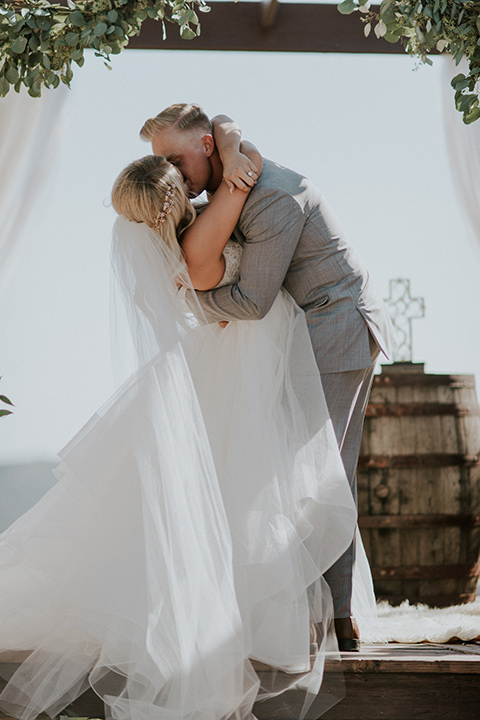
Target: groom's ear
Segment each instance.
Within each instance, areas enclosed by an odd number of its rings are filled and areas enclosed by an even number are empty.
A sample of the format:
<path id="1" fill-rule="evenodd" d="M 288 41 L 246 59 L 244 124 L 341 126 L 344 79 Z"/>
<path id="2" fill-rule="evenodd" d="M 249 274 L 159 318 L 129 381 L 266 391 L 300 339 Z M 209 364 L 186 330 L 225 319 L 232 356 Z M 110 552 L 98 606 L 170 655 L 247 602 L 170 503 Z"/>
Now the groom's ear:
<path id="1" fill-rule="evenodd" d="M 213 153 L 215 149 L 215 145 L 213 137 L 211 134 L 207 134 L 202 137 L 202 145 L 204 150 L 207 157 L 210 157 Z"/>

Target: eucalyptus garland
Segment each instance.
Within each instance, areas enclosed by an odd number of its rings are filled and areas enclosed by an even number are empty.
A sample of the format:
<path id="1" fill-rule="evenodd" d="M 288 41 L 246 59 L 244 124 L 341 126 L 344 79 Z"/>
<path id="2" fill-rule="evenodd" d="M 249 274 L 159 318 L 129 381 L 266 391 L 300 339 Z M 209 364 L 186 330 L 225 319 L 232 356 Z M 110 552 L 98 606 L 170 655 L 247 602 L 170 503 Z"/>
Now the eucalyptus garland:
<path id="1" fill-rule="evenodd" d="M 370 6 L 370 0 L 344 0 L 338 7 L 339 11 L 345 15 L 359 10 L 364 26 L 364 32 L 367 37 L 373 28 L 376 36 L 392 43 L 402 41 L 406 52 L 420 58 L 423 63 L 433 64 L 428 55 L 432 50 L 449 53 L 458 65 L 464 56 L 469 62 L 469 71 L 467 75 L 460 73 L 452 79 L 451 84 L 455 91 L 455 106 L 463 115 L 464 122 L 468 124 L 480 118 L 478 83 L 480 76 L 480 3 L 469 0 L 383 0 L 379 8 L 372 10 Z"/>
<path id="2" fill-rule="evenodd" d="M 58 87 L 61 81 L 69 86 L 73 76 L 72 64 L 83 66 L 85 49 L 90 48 L 108 64 L 111 55 L 120 53 L 132 36 L 139 34 L 143 22 L 148 17 L 159 21 L 162 26 L 163 37 L 166 38 L 166 23 L 173 23 L 179 26 L 180 36 L 187 41 L 200 34 L 200 22 L 196 11 L 210 12 L 205 0 L 81 0 L 77 2 L 68 1 L 66 5 L 56 4 L 41 0 L 0 2 L 0 97 L 4 97 L 12 86 L 18 93 L 23 83 L 28 89 L 29 96 L 40 97 L 42 87 Z"/>

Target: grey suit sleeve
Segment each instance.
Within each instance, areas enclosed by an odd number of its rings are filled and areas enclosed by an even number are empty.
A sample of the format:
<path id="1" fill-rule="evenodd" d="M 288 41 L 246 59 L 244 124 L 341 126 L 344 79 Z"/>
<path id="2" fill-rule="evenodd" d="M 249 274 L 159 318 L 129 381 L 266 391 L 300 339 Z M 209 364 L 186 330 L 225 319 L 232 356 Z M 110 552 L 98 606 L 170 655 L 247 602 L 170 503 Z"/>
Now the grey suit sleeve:
<path id="1" fill-rule="evenodd" d="M 263 188 L 257 187 L 242 218 L 240 228 L 245 237 L 239 280 L 234 284 L 203 292 L 196 293 L 208 323 L 232 319 L 261 319 L 268 313 L 281 287 L 299 240 L 305 221 L 305 214 L 292 196 L 277 189 Z"/>

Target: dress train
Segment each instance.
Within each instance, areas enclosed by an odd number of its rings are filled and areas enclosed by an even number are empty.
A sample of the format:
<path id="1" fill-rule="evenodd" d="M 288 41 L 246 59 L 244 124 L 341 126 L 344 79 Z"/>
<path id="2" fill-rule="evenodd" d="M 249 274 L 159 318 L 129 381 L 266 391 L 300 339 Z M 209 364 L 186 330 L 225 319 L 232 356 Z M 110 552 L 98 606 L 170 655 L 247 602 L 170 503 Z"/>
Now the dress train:
<path id="1" fill-rule="evenodd" d="M 250 718 L 254 699 L 278 696 L 288 706 L 288 689 L 303 693 L 303 707 L 291 716 L 314 718 L 336 701 L 324 680 L 325 657 L 336 657 L 329 632 L 332 618 L 331 597 L 322 575 L 352 541 L 357 513 L 340 460 L 303 314 L 282 290 L 268 315 L 260 321 L 230 323 L 226 329 L 200 323 L 186 304 L 182 270 L 148 228 L 120 219 L 115 229 L 114 266 L 125 296 L 138 362 L 137 369 L 61 453 L 56 485 L 29 511 L 0 536 L 0 652 L 24 651 L 28 655 L 0 694 L 0 709 L 24 720 L 43 712 L 56 715 L 90 686 L 103 698 L 108 719 L 123 720 L 221 720 Z M 313 665 L 310 657 L 310 621 L 322 622 L 326 630 Z M 252 663 L 270 668 L 255 674 Z"/>

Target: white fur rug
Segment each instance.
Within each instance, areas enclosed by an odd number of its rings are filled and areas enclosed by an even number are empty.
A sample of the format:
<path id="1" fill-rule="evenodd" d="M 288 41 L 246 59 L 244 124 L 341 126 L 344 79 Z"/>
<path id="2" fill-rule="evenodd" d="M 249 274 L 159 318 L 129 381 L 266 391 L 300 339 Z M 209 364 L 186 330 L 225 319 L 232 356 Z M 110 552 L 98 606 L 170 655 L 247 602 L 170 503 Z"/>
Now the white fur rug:
<path id="1" fill-rule="evenodd" d="M 410 605 L 408 601 L 403 602 L 400 606 L 393 607 L 387 602 L 381 602 L 377 603 L 378 620 L 376 624 L 371 622 L 366 626 L 362 625 L 361 630 L 362 643 L 385 643 L 389 642 L 408 643 L 419 643 L 423 642 L 438 643 L 447 643 L 454 638 L 464 641 L 480 640 L 480 597 L 475 602 L 446 608 L 431 608 L 425 605 Z"/>

